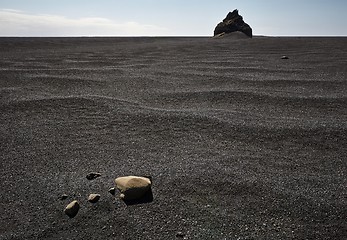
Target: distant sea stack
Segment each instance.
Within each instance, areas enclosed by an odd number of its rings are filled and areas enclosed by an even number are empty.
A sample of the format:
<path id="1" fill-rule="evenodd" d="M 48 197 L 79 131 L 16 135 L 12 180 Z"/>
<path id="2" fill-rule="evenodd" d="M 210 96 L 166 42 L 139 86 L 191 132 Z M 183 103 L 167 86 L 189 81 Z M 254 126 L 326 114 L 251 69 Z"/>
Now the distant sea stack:
<path id="1" fill-rule="evenodd" d="M 236 8 L 233 12 L 229 12 L 225 19 L 217 25 L 214 31 L 214 36 L 219 36 L 235 32 L 240 32 L 244 33 L 248 37 L 252 38 L 252 29 L 248 24 L 243 21 L 243 17 L 239 14 L 237 9 Z"/>

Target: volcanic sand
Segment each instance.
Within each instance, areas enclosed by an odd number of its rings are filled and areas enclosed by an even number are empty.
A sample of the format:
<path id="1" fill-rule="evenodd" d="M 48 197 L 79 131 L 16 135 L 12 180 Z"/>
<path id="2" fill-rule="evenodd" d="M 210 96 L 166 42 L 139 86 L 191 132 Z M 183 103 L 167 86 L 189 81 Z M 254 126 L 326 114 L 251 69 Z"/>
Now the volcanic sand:
<path id="1" fill-rule="evenodd" d="M 345 239 L 347 235 L 347 162 L 347 38 L 283 38 L 256 37 L 252 39 L 174 38 L 0 38 L 0 182 L 1 190 L 0 239 L 172 239 L 184 237 L 188 239 Z M 127 205 L 107 192 L 114 185 L 114 178 L 127 175 L 152 176 L 153 202 Z M 64 207 L 73 200 L 78 200 L 81 206 L 77 216 L 71 219 L 64 214 Z M 96 204 L 88 203 L 87 198 L 90 193 L 98 193 L 102 196 Z M 102 176 L 89 182 L 85 176 L 90 172 L 100 172 Z M 59 198 L 64 194 L 69 195 L 65 201 Z"/>

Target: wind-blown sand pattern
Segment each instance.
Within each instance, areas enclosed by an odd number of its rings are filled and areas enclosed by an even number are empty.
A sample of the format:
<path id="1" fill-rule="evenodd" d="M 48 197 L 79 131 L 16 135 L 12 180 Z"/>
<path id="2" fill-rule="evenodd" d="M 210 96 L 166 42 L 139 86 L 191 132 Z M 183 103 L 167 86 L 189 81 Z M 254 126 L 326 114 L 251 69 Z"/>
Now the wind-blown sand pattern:
<path id="1" fill-rule="evenodd" d="M 256 37 L 252 39 L 172 38 L 0 38 L 0 158 L 1 206 L 0 239 L 122 239 L 172 239 L 183 237 L 190 239 L 345 239 L 347 235 L 347 54 L 347 38 L 276 38 Z M 153 180 L 153 201 L 145 204 L 126 205 L 107 192 L 114 184 L 114 178 L 127 175 L 150 175 Z M 64 207 L 73 200 L 78 200 L 80 204 L 78 215 L 70 220 L 63 212 Z M 101 193 L 101 200 L 93 205 L 86 201 L 91 192 Z M 90 181 L 84 176 L 93 171 L 102 173 L 101 177 Z M 59 200 L 63 193 L 68 195 L 67 200 Z"/>

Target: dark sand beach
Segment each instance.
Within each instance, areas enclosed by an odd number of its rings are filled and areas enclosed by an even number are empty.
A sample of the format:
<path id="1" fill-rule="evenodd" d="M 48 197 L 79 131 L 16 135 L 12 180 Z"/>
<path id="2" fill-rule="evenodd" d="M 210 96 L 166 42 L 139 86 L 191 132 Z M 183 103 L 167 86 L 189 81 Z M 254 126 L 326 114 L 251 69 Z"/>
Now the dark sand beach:
<path id="1" fill-rule="evenodd" d="M 252 39 L 183 38 L 0 38 L 0 184 L 1 190 L 0 211 L 0 239 L 236 239 L 347 239 L 347 38 L 256 37 Z M 152 176 L 153 202 L 129 205 L 107 192 L 116 177 L 128 175 Z M 63 211 L 66 205 L 76 199 L 81 207 L 76 217 L 70 219 Z M 89 193 L 99 193 L 102 197 L 95 205 L 87 201 Z M 89 172 L 100 172 L 102 176 L 91 181 L 85 178 Z M 64 193 L 68 196 L 65 200 L 59 199 Z"/>

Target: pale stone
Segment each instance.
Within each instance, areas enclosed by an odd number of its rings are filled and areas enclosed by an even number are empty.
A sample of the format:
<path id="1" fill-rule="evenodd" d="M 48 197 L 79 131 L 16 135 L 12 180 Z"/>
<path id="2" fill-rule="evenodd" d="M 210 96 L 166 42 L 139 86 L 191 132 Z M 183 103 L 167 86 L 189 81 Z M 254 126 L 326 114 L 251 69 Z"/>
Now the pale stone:
<path id="1" fill-rule="evenodd" d="M 115 181 L 117 188 L 121 193 L 120 198 L 124 200 L 134 200 L 139 199 L 142 197 L 150 190 L 151 186 L 151 181 L 150 179 L 145 177 L 131 176 L 126 176 L 124 177 L 120 177 L 115 179 Z"/>
<path id="2" fill-rule="evenodd" d="M 73 201 L 67 205 L 64 211 L 64 213 L 70 217 L 71 218 L 75 217 L 76 216 L 78 212 L 80 207 L 78 202 L 79 201 L 75 200 Z"/>
<path id="3" fill-rule="evenodd" d="M 95 203 L 99 201 L 100 197 L 100 195 L 98 194 L 90 194 L 88 198 L 88 201 L 92 203 Z"/>

